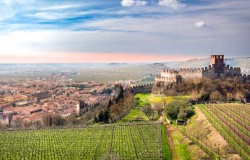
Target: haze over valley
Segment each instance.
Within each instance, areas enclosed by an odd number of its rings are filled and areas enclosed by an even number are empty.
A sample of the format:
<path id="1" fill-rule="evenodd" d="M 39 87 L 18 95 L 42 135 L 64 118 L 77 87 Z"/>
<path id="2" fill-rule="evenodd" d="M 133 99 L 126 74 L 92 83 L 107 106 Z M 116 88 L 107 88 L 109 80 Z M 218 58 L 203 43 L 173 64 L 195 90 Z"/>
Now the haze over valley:
<path id="1" fill-rule="evenodd" d="M 21 64 L 23 63 L 15 64 L 0 64 L 0 79 L 16 78 L 20 79 L 39 76 L 46 76 L 50 75 L 54 73 L 67 73 L 72 79 L 79 80 L 91 81 L 112 82 L 120 80 L 130 80 L 141 81 L 143 78 L 146 82 L 144 83 L 153 83 L 154 79 L 154 75 L 160 74 L 160 71 L 165 68 L 199 68 L 203 68 L 209 65 L 209 58 L 202 59 L 193 59 L 185 61 L 160 62 L 152 63 L 146 63 L 148 62 L 140 63 L 77 63 L 65 64 L 67 63 L 55 64 L 52 63 L 48 64 Z M 240 57 L 236 58 L 225 58 L 225 64 L 241 68 L 242 74 L 250 74 L 250 57 Z"/>

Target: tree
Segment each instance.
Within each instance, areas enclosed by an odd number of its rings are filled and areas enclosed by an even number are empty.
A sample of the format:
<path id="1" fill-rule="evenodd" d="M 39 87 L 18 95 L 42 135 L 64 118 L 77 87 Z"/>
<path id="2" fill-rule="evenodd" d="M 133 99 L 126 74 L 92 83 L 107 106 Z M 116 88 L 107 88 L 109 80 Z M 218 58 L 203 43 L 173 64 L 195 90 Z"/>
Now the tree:
<path id="1" fill-rule="evenodd" d="M 54 114 L 54 115 L 50 113 L 48 113 L 44 115 L 42 119 L 43 119 L 43 122 L 45 126 L 49 127 L 54 126 L 52 125 L 59 126 L 64 125 L 66 121 L 65 118 L 64 119 L 61 115 L 57 114 Z"/>
<path id="2" fill-rule="evenodd" d="M 94 117 L 94 122 L 96 122 L 96 123 L 100 121 L 98 120 L 97 116 Z"/>
<path id="3" fill-rule="evenodd" d="M 194 116 L 194 110 L 191 103 L 187 100 L 182 100 L 178 99 L 180 100 L 176 100 L 168 104 L 167 108 L 166 109 L 166 114 L 169 118 L 174 119 L 178 119 L 176 118 L 180 119 L 185 120 L 192 116 L 193 114 Z"/>
<path id="4" fill-rule="evenodd" d="M 215 91 L 213 91 L 210 95 L 209 100 L 213 102 L 218 101 L 223 101 L 224 99 L 222 95 L 221 96 L 221 92 L 220 94 L 217 90 Z"/>
<path id="5" fill-rule="evenodd" d="M 198 99 L 201 101 L 209 101 L 210 94 L 206 92 L 204 93 L 202 93 L 201 97 Z"/>
<path id="6" fill-rule="evenodd" d="M 153 114 L 153 110 L 150 104 L 146 104 L 146 105 L 142 107 L 142 113 L 143 111 L 150 120 L 151 118 L 149 117 Z"/>
<path id="7" fill-rule="evenodd" d="M 159 117 L 162 113 L 164 109 L 162 106 L 163 105 L 155 105 L 154 107 L 158 114 Z"/>
<path id="8" fill-rule="evenodd" d="M 234 100 L 234 95 L 231 93 L 227 93 L 226 96 L 227 101 L 231 101 Z"/>
<path id="9" fill-rule="evenodd" d="M 64 118 L 60 115 L 58 114 L 56 114 L 52 116 L 53 124 L 56 126 L 60 126 L 64 125 L 66 121 L 65 118 Z"/>
<path id="10" fill-rule="evenodd" d="M 185 120 L 187 119 L 187 112 L 186 114 L 184 110 L 183 110 L 179 112 L 178 115 L 178 119 Z"/>
<path id="11" fill-rule="evenodd" d="M 110 115 L 109 110 L 105 110 L 103 116 L 103 122 L 105 123 L 109 123 L 109 121 Z"/>
<path id="12" fill-rule="evenodd" d="M 98 116 L 98 121 L 101 122 L 103 121 L 104 113 L 105 112 L 101 111 L 100 112 Z"/>
<path id="13" fill-rule="evenodd" d="M 189 118 L 195 114 L 193 107 L 186 107 L 184 111 L 186 112 L 186 117 Z"/>
<path id="14" fill-rule="evenodd" d="M 111 94 L 112 93 L 112 89 L 108 88 L 104 88 L 102 91 L 102 94 Z"/>
<path id="15" fill-rule="evenodd" d="M 244 101 L 244 95 L 241 91 L 237 91 L 239 92 L 236 92 L 235 99 L 238 101 Z"/>
<path id="16" fill-rule="evenodd" d="M 112 103 L 111 99 L 110 99 L 107 106 L 108 110 L 112 105 Z"/>
<path id="17" fill-rule="evenodd" d="M 171 118 L 172 119 L 177 119 L 177 118 L 179 111 L 179 106 L 171 105 L 167 107 L 166 112 L 167 117 Z"/>
<path id="18" fill-rule="evenodd" d="M 43 119 L 43 122 L 45 126 L 50 127 L 51 127 L 53 123 L 52 122 L 52 114 L 50 113 L 48 113 L 44 115 L 42 119 Z"/>
<path id="19" fill-rule="evenodd" d="M 163 97 L 165 98 L 161 98 L 161 102 L 163 103 L 163 107 L 165 108 L 167 103 L 167 98 Z"/>
<path id="20" fill-rule="evenodd" d="M 107 108 L 106 110 L 102 111 L 104 110 L 100 111 L 100 112 L 98 116 L 98 122 L 100 122 L 109 123 L 110 115 L 109 111 Z M 97 121 L 96 118 L 95 121 Z"/>

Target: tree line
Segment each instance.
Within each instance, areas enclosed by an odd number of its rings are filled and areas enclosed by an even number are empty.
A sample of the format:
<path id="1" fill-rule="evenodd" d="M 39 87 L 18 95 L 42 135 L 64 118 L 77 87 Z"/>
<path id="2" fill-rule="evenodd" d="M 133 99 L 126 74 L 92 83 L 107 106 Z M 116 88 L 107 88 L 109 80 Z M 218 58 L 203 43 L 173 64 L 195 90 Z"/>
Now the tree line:
<path id="1" fill-rule="evenodd" d="M 178 83 L 173 83 L 155 82 L 152 91 L 153 94 L 161 94 L 170 96 L 181 95 L 191 95 L 193 99 L 193 100 L 198 101 L 223 102 L 236 101 L 245 102 L 249 102 L 250 100 L 250 83 L 246 82 L 245 82 L 240 78 L 236 77 L 233 77 L 229 78 L 218 78 L 214 79 L 204 78 L 186 79 L 182 82 Z"/>

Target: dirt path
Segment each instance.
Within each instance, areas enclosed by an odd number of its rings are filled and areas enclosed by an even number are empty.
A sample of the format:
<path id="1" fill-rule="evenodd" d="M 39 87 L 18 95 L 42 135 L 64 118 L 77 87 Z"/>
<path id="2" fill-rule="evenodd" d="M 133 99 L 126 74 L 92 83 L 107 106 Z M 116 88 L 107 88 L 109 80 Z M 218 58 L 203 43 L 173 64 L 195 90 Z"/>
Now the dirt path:
<path id="1" fill-rule="evenodd" d="M 162 114 L 157 121 L 157 122 L 162 123 L 164 122 L 164 116 Z"/>
<path id="2" fill-rule="evenodd" d="M 195 160 L 199 160 L 203 158 L 208 158 L 208 155 L 198 146 L 194 144 L 190 145 L 189 145 L 191 141 L 185 136 L 182 134 L 178 128 L 178 127 L 167 124 L 165 124 L 167 128 L 168 140 L 170 147 L 170 148 L 172 155 L 172 159 L 175 160 L 186 160 L 190 159 Z"/>
<path id="3" fill-rule="evenodd" d="M 172 159 L 174 160 L 178 160 L 178 156 L 176 152 L 174 143 L 172 138 L 172 134 L 174 134 L 174 132 L 175 128 L 172 127 L 166 123 L 165 124 L 167 132 L 167 135 L 168 141 L 172 155 Z"/>

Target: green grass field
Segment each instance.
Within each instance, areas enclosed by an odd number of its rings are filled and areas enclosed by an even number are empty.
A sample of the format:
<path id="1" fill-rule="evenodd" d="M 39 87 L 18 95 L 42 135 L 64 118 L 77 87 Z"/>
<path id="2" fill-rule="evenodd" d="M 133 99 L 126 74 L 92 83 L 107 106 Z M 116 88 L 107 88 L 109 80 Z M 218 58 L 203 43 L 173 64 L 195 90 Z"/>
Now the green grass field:
<path id="1" fill-rule="evenodd" d="M 188 149 L 188 144 L 182 142 L 183 138 L 183 136 L 177 128 L 176 130 L 172 135 L 174 146 L 174 148 L 178 157 L 178 159 L 183 160 L 191 160 L 192 158 L 190 151 Z"/>
<path id="2" fill-rule="evenodd" d="M 164 101 L 166 104 L 171 102 L 174 100 L 179 98 L 186 99 L 190 98 L 190 96 L 156 96 L 152 95 L 149 93 L 139 93 L 134 96 L 134 99 L 135 103 L 137 98 L 138 100 L 138 101 L 134 107 L 134 108 L 130 110 L 129 114 L 122 118 L 121 122 L 129 122 L 141 120 L 142 121 L 149 121 L 148 117 L 141 111 L 141 108 L 146 104 L 151 104 L 151 106 L 158 105 L 162 105 L 163 107 Z M 157 113 L 154 114 L 158 117 Z"/>
<path id="3" fill-rule="evenodd" d="M 162 124 L 130 124 L 123 125 L 115 125 L 93 126 L 85 128 L 72 129 L 58 129 L 36 130 L 5 131 L 0 131 L 0 159 L 50 159 L 54 160 L 71 159 L 129 159 L 133 160 L 136 159 L 149 159 L 154 160 L 161 159 L 162 155 Z M 165 153 L 170 151 L 165 149 Z"/>

